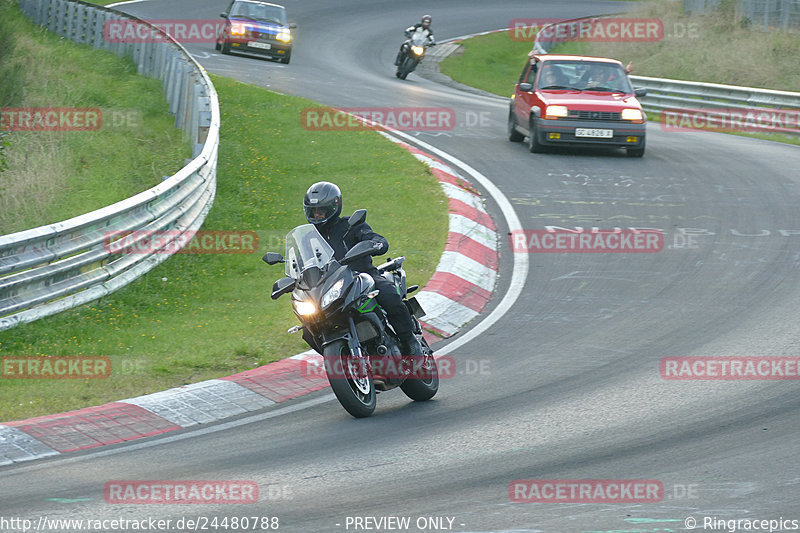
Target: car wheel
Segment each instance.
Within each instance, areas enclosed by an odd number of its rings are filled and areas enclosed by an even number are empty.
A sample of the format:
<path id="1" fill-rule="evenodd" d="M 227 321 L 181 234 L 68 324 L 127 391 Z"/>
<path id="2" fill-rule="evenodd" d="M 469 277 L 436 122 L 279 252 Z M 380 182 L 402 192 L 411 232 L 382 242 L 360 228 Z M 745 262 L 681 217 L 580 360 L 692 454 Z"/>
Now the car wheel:
<path id="1" fill-rule="evenodd" d="M 512 108 L 509 112 L 508 123 L 508 138 L 510 142 L 520 142 L 524 140 L 524 135 L 520 134 L 516 129 L 516 122 L 513 110 Z"/>
<path id="2" fill-rule="evenodd" d="M 287 56 L 281 58 L 280 61 L 283 64 L 288 64 L 290 63 L 291 55 L 287 55 Z"/>
<path id="3" fill-rule="evenodd" d="M 540 153 L 544 151 L 544 147 L 538 140 L 537 131 L 535 123 L 535 119 L 531 117 L 529 125 L 528 150 L 532 153 Z"/>
<path id="4" fill-rule="evenodd" d="M 229 43 L 226 42 L 222 44 L 221 49 L 221 53 L 224 54 L 229 54 L 231 48 Z"/>
<path id="5" fill-rule="evenodd" d="M 219 42 L 218 40 L 215 44 L 215 50 L 218 51 L 219 51 L 221 47 Z"/>
<path id="6" fill-rule="evenodd" d="M 633 157 L 640 158 L 644 156 L 645 150 L 645 139 L 643 138 L 640 146 L 633 148 L 626 148 L 626 153 L 628 157 Z"/>

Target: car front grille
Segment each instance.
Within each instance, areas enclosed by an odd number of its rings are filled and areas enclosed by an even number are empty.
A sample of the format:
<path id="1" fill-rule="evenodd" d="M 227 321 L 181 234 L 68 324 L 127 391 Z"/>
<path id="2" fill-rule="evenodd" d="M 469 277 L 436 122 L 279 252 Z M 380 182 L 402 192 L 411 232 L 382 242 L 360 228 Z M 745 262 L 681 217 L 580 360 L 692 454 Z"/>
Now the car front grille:
<path id="1" fill-rule="evenodd" d="M 569 118 L 584 120 L 593 120 L 616 121 L 621 120 L 621 113 L 616 112 L 577 110 L 571 110 L 569 113 Z"/>

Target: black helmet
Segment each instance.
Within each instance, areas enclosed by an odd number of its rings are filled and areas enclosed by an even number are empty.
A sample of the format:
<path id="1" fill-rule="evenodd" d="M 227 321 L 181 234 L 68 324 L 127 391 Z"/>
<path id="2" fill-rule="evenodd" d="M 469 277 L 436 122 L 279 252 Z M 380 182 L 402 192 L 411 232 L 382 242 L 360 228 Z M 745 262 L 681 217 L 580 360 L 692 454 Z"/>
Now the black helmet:
<path id="1" fill-rule="evenodd" d="M 338 186 L 330 182 L 322 181 L 314 184 L 308 189 L 304 197 L 303 203 L 305 215 L 309 223 L 317 225 L 324 225 L 332 219 L 340 215 L 342 208 L 342 194 Z"/>
<path id="2" fill-rule="evenodd" d="M 421 22 L 423 26 L 423 27 L 428 28 L 432 22 L 432 18 L 431 15 L 427 14 L 422 17 Z"/>

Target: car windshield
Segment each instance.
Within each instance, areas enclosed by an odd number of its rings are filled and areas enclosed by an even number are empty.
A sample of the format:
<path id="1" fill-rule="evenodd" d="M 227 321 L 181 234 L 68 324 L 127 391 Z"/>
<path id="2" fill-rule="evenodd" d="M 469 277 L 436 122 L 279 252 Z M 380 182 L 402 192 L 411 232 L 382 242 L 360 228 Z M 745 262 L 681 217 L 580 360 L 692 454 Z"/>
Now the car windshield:
<path id="1" fill-rule="evenodd" d="M 537 90 L 547 90 L 568 89 L 582 91 L 615 92 L 632 93 L 633 91 L 625 71 L 621 65 L 615 63 L 580 61 L 554 61 L 545 61 L 541 68 L 537 83 Z"/>
<path id="2" fill-rule="evenodd" d="M 309 268 L 314 267 L 321 268 L 328 263 L 333 256 L 334 251 L 312 224 L 305 224 L 295 228 L 286 235 L 285 273 L 289 277 L 299 280 L 302 273 Z"/>
<path id="3" fill-rule="evenodd" d="M 236 17 L 247 18 L 253 20 L 268 22 L 273 22 L 278 24 L 287 25 L 287 20 L 285 10 L 279 6 L 253 2 L 237 2 L 233 7 L 229 16 Z"/>

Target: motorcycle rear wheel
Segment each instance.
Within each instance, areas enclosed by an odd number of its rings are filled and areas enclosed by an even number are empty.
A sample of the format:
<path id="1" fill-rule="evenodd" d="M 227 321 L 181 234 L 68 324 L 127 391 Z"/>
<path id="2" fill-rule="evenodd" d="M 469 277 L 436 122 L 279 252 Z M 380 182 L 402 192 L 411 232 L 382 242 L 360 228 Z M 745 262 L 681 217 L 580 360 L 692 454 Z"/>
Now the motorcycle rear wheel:
<path id="1" fill-rule="evenodd" d="M 426 401 L 430 399 L 438 392 L 439 384 L 438 367 L 432 351 L 425 340 L 419 336 L 423 351 L 426 356 L 422 366 L 414 375 L 406 379 L 400 386 L 401 390 L 411 399 L 415 401 Z"/>
<path id="2" fill-rule="evenodd" d="M 346 411 L 356 418 L 368 417 L 374 412 L 376 405 L 376 391 L 370 375 L 359 377 L 347 360 L 350 353 L 348 344 L 344 341 L 336 341 L 325 347 L 323 352 L 325 367 L 332 390 L 339 401 Z"/>

